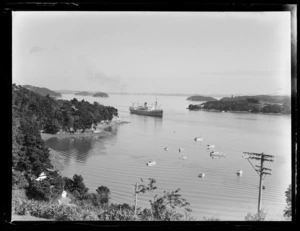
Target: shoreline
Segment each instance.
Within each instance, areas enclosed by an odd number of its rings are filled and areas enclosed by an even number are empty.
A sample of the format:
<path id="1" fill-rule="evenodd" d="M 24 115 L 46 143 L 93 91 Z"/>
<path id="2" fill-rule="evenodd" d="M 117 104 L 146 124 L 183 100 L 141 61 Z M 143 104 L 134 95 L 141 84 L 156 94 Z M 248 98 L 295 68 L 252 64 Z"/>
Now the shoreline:
<path id="1" fill-rule="evenodd" d="M 91 131 L 87 131 L 80 133 L 76 133 L 60 132 L 59 134 L 41 133 L 41 138 L 45 141 L 52 137 L 63 138 L 76 137 L 74 138 L 85 137 L 90 137 L 102 135 L 106 133 L 104 130 L 109 127 L 115 126 L 118 125 L 130 123 L 131 122 L 125 121 L 113 121 L 115 122 L 111 122 L 104 124 L 98 124 L 97 127 L 100 131 L 99 133 L 94 133 Z"/>
<path id="2" fill-rule="evenodd" d="M 292 114 L 278 113 L 271 113 L 257 112 L 241 111 L 230 111 L 232 110 L 224 111 L 216 109 L 207 109 L 201 108 L 197 109 L 193 109 L 185 108 L 188 109 L 190 111 L 202 111 L 215 112 L 226 113 L 224 112 L 235 113 L 252 114 L 270 115 L 290 115 Z"/>
<path id="3" fill-rule="evenodd" d="M 99 135 L 104 136 L 108 135 L 108 133 L 103 130 L 109 127 L 130 123 L 131 122 L 125 121 L 115 121 L 109 123 L 97 125 L 98 126 L 96 127 L 102 131 L 99 133 L 94 133 L 90 131 L 81 133 L 69 133 L 65 132 L 58 134 L 40 133 L 41 135 L 42 140 L 46 141 L 47 140 L 53 137 L 62 138 L 70 138 L 75 137 L 73 138 L 88 137 L 98 137 Z M 53 167 L 56 171 L 60 172 L 60 176 L 64 168 L 64 164 L 65 158 L 60 152 L 54 150 L 49 147 L 48 146 L 49 152 L 49 158 Z"/>

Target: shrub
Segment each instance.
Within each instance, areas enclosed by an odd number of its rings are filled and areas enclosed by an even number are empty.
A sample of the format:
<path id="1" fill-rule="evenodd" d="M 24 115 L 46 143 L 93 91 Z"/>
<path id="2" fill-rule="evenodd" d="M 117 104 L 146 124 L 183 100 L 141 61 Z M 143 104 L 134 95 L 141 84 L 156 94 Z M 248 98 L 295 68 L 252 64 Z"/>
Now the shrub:
<path id="1" fill-rule="evenodd" d="M 265 221 L 266 219 L 266 211 L 265 213 L 262 209 L 260 212 L 254 214 L 248 213 L 246 217 L 245 218 L 246 221 Z"/>
<path id="2" fill-rule="evenodd" d="M 287 203 L 286 207 L 284 211 L 284 217 L 288 218 L 289 220 L 292 216 L 292 200 L 291 202 L 292 198 L 291 189 L 291 185 L 289 185 L 289 186 L 285 193 L 286 199 L 286 203 Z"/>

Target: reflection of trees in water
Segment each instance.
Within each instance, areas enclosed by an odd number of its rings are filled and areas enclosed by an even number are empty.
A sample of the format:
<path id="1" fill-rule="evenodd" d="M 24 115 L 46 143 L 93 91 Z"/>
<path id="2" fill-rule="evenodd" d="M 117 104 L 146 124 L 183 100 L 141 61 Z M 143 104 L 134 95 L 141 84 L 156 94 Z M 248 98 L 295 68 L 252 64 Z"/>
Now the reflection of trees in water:
<path id="1" fill-rule="evenodd" d="M 65 165 L 69 163 L 71 157 L 75 157 L 77 162 L 86 162 L 86 161 L 90 154 L 90 152 L 93 147 L 95 141 L 93 138 L 89 137 L 69 138 L 64 138 L 60 139 L 56 137 L 52 137 L 54 138 L 51 138 L 46 141 L 46 145 L 52 149 L 59 152 L 64 152 L 64 156 L 66 157 L 65 161 Z"/>
<path id="2" fill-rule="evenodd" d="M 104 129 L 104 131 L 111 133 L 113 135 L 117 134 L 118 130 L 118 127 L 116 126 L 111 126 Z"/>

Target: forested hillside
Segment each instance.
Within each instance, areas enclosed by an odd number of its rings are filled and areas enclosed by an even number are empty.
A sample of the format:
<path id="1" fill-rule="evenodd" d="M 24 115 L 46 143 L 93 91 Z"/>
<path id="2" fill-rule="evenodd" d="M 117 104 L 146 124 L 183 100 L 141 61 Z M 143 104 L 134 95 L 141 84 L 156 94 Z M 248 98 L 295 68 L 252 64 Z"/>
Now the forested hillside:
<path id="1" fill-rule="evenodd" d="M 89 129 L 93 123 L 97 123 L 103 120 L 111 120 L 113 117 L 118 115 L 118 109 L 108 106 L 103 106 L 96 102 L 92 104 L 83 100 L 79 101 L 75 98 L 70 101 L 58 99 L 54 99 L 48 96 L 44 97 L 37 94 L 20 86 L 13 85 L 13 92 L 12 96 L 13 100 L 12 104 L 13 108 L 13 115 L 28 121 L 29 118 L 35 122 L 38 130 L 43 130 L 47 133 L 56 133 L 61 130 L 64 131 L 73 131 Z"/>
<path id="2" fill-rule="evenodd" d="M 34 92 L 39 94 L 43 96 L 47 96 L 48 95 L 52 97 L 61 97 L 61 94 L 57 92 L 51 90 L 47 88 L 35 87 L 36 86 L 27 85 L 23 85 L 23 87 Z"/>

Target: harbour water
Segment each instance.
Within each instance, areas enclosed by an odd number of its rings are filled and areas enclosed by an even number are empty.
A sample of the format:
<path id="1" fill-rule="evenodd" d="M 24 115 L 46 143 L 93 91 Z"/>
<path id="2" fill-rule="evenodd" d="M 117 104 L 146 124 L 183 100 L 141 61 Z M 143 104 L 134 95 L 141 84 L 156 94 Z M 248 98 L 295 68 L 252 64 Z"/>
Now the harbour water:
<path id="1" fill-rule="evenodd" d="M 76 96 L 72 94 L 63 94 L 62 99 L 71 99 L 75 97 L 79 100 L 96 101 L 103 105 L 112 106 L 118 108 L 120 119 L 131 122 L 107 129 L 106 134 L 95 138 L 51 138 L 45 142 L 52 149 L 61 153 L 64 157 L 64 169 L 62 174 L 70 178 L 75 174 L 83 175 L 84 181 L 90 192 L 94 192 L 96 188 L 102 185 L 107 186 L 111 192 L 111 202 L 134 204 L 134 185 L 142 179 L 155 178 L 159 196 L 164 191 L 171 191 L 180 188 L 180 193 L 190 204 L 192 211 L 191 215 L 198 220 L 203 220 L 203 217 L 216 217 L 222 220 L 243 220 L 247 213 L 257 213 L 259 176 L 247 160 L 243 158 L 243 152 L 253 152 L 274 155 L 274 162 L 265 162 L 265 167 L 272 168 L 271 175 L 265 176 L 262 200 L 262 206 L 270 220 L 284 220 L 283 213 L 286 204 L 285 199 L 285 192 L 291 182 L 291 117 L 287 115 L 276 115 L 241 113 L 197 111 L 190 111 L 186 109 L 188 105 L 196 102 L 186 101 L 186 96 L 117 95 L 112 93 L 108 98 L 95 98 L 91 96 Z M 150 117 L 130 114 L 128 108 L 132 102 L 153 102 L 157 99 L 164 109 L 164 118 Z M 215 144 L 214 150 L 227 153 L 225 158 L 211 159 L 207 144 Z M 140 195 L 138 206 L 149 207 L 149 199 L 152 195 Z M 145 164 L 151 160 L 156 161 L 156 165 L 150 167 Z M 203 141 L 199 142 L 194 141 L 194 137 L 204 137 Z M 205 178 L 198 178 L 199 173 L 205 173 Z M 241 176 L 236 175 L 238 170 L 244 171 Z M 259 165 L 258 161 L 252 160 L 253 165 Z M 180 159 L 179 155 L 185 155 L 187 159 Z M 179 153 L 179 148 L 184 148 L 183 152 Z M 168 151 L 163 150 L 168 146 Z"/>

